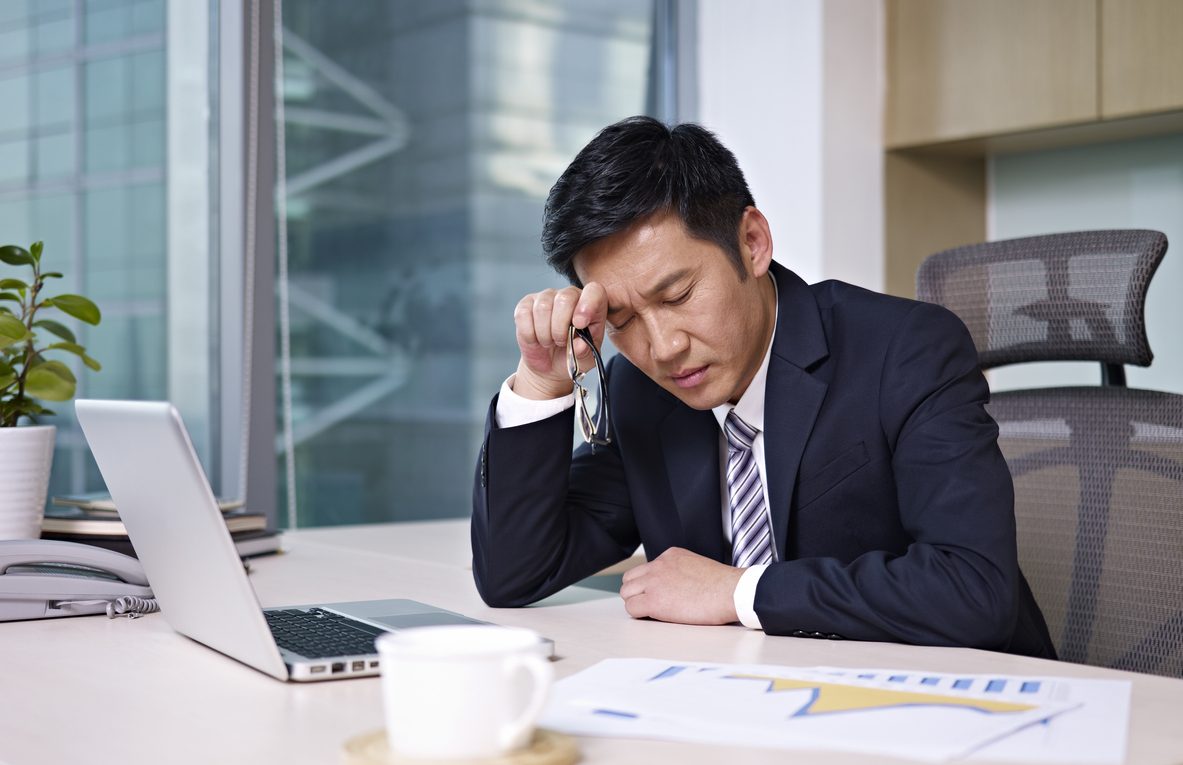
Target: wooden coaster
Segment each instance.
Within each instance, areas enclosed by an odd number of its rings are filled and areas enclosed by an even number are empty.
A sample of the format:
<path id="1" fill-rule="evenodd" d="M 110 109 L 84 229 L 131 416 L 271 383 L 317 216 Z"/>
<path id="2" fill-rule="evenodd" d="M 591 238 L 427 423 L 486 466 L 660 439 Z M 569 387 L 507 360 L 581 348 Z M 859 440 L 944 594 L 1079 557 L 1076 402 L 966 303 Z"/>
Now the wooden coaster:
<path id="1" fill-rule="evenodd" d="M 529 745 L 521 749 L 493 758 L 449 760 L 427 760 L 400 756 L 388 749 L 385 728 L 354 737 L 345 742 L 345 762 L 349 765 L 439 765 L 446 762 L 455 765 L 571 765 L 580 759 L 578 747 L 574 739 L 564 734 L 540 728 L 536 730 L 533 739 Z"/>

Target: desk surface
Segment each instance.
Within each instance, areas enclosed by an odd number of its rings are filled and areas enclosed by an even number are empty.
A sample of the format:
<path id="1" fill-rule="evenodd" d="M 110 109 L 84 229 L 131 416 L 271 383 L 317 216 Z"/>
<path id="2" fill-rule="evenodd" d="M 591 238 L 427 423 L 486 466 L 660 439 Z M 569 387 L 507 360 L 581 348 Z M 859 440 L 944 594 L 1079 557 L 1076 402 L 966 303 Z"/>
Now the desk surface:
<path id="1" fill-rule="evenodd" d="M 339 763 L 344 740 L 382 726 L 379 680 L 375 678 L 298 685 L 279 682 L 172 632 L 160 613 L 136 620 L 89 617 L 0 624 L 0 656 L 5 657 L 0 686 L 0 762 L 10 765 L 95 762 L 146 763 Z M 770 637 L 738 626 L 698 627 L 629 619 L 616 595 L 573 587 L 531 608 L 511 610 L 489 609 L 480 600 L 470 579 L 467 522 L 452 521 L 298 531 L 287 535 L 287 554 L 254 560 L 252 581 L 263 606 L 407 596 L 488 621 L 533 628 L 554 639 L 560 658 L 554 667 L 561 678 L 608 657 L 635 656 L 701 661 L 921 669 L 946 672 L 1001 673 L 1129 679 L 1134 683 L 1127 763 L 1183 763 L 1183 681 L 974 650 Z M 718 747 L 661 742 L 583 738 L 580 742 L 586 763 L 714 763 L 739 759 Z M 901 762 L 848 754 L 810 752 L 809 763 Z M 784 763 L 785 751 L 754 748 L 743 753 L 745 763 Z"/>

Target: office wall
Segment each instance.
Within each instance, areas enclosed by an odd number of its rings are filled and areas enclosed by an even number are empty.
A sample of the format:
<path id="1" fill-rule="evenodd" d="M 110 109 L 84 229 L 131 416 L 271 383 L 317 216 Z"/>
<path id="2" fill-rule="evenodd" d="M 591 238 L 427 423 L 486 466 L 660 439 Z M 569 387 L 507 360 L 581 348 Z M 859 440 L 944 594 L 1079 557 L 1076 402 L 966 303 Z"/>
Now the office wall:
<path id="1" fill-rule="evenodd" d="M 882 185 L 883 9 L 880 0 L 700 0 L 698 10 L 698 121 L 716 132 L 738 157 L 758 205 L 771 221 L 775 258 L 811 282 L 834 277 L 879 290 L 883 285 Z"/>
<path id="2" fill-rule="evenodd" d="M 1183 393 L 1183 340 L 1179 335 L 1183 322 L 1183 303 L 1178 297 L 1183 291 L 1183 136 L 1178 135 L 1000 157 L 990 159 L 987 222 L 990 240 L 1062 231 L 1110 228 L 1146 228 L 1164 231 L 1170 243 L 1166 256 L 1152 282 L 1147 299 L 1148 338 L 1155 357 L 1151 368 L 1128 368 L 1129 385 Z M 1071 362 L 1022 365 L 992 371 L 991 386 L 997 390 L 1048 385 L 1095 384 L 1099 378 L 1099 365 Z"/>

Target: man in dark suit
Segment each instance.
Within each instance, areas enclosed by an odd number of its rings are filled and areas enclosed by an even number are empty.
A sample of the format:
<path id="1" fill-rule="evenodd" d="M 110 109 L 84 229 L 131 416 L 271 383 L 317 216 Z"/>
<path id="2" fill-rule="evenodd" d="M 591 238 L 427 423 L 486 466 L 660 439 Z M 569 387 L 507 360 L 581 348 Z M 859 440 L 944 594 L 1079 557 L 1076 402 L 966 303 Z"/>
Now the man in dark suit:
<path id="1" fill-rule="evenodd" d="M 1048 631 L 1017 564 L 1012 480 L 996 444 L 997 426 L 983 409 L 989 394 L 970 335 L 955 316 L 938 306 L 888 297 L 833 280 L 811 286 L 773 261 L 770 230 L 730 152 L 698 125 L 665 126 L 648 118 L 630 118 L 605 129 L 582 150 L 550 192 L 543 237 L 548 259 L 574 286 L 526 295 L 514 312 L 520 364 L 493 402 L 477 470 L 472 527 L 474 574 L 479 592 L 490 606 L 529 604 L 630 555 L 641 542 L 650 561 L 627 572 L 620 593 L 630 616 L 697 624 L 742 623 L 770 634 L 971 646 L 1054 658 Z M 597 346 L 607 333 L 620 353 L 607 366 L 612 441 L 571 451 L 573 386 L 567 360 L 569 327 L 586 328 Z M 577 338 L 573 349 L 584 371 L 591 365 L 592 348 Z"/>

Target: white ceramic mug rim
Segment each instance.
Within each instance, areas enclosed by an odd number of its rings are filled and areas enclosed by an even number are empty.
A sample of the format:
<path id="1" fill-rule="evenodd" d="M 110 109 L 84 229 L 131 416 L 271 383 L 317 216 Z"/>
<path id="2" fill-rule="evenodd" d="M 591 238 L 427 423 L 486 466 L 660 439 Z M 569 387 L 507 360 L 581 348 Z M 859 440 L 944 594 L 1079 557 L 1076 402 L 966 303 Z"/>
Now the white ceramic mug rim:
<path id="1" fill-rule="evenodd" d="M 411 628 L 383 634 L 376 639 L 377 651 L 385 658 L 413 657 L 417 660 L 432 659 L 447 661 L 468 660 L 480 658 L 500 658 L 506 655 L 536 649 L 541 646 L 541 637 L 535 632 L 525 628 L 490 625 L 442 625 Z M 459 636 L 461 641 L 451 640 Z"/>

